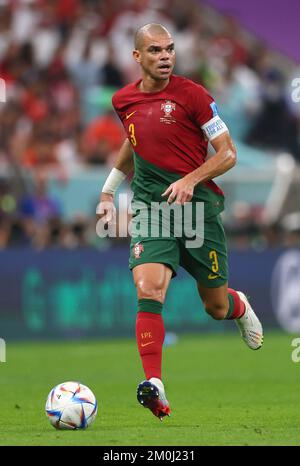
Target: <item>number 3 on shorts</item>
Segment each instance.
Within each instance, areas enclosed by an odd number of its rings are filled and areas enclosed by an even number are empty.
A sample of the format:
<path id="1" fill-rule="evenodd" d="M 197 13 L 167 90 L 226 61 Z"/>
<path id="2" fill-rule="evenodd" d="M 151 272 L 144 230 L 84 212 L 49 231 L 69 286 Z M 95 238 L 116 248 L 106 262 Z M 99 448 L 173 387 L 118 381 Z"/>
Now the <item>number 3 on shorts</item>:
<path id="1" fill-rule="evenodd" d="M 219 276 L 217 275 L 213 275 L 215 274 L 219 271 L 219 267 L 217 255 L 216 251 L 212 250 L 209 254 L 209 257 L 212 262 L 211 267 L 211 269 L 214 274 L 209 274 L 208 278 L 211 279 L 217 278 Z"/>

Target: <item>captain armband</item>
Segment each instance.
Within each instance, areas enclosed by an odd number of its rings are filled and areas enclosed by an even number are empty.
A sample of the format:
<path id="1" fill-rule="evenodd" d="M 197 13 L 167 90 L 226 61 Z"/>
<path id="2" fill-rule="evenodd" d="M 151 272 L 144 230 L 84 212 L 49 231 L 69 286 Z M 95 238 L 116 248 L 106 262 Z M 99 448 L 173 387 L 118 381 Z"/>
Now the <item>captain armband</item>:
<path id="1" fill-rule="evenodd" d="M 222 134 L 228 131 L 228 129 L 226 125 L 221 119 L 218 114 L 215 117 L 210 120 L 202 126 L 201 127 L 208 141 L 211 141 Z"/>

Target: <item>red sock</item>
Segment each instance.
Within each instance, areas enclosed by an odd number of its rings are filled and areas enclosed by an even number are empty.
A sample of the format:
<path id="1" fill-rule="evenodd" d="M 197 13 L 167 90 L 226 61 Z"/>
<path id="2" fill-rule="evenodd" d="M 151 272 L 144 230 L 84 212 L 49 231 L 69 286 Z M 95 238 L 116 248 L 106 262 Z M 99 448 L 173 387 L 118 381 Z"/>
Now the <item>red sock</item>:
<path id="1" fill-rule="evenodd" d="M 228 288 L 228 292 L 229 308 L 228 313 L 226 317 L 227 320 L 230 320 L 237 319 L 243 316 L 245 312 L 245 305 L 243 301 L 240 298 L 238 294 L 235 290 Z"/>
<path id="2" fill-rule="evenodd" d="M 164 323 L 161 314 L 157 314 L 148 312 L 138 312 L 136 322 L 136 336 L 137 344 L 145 374 L 147 381 L 152 377 L 155 377 L 161 379 L 162 353 L 162 348 L 165 335 Z"/>

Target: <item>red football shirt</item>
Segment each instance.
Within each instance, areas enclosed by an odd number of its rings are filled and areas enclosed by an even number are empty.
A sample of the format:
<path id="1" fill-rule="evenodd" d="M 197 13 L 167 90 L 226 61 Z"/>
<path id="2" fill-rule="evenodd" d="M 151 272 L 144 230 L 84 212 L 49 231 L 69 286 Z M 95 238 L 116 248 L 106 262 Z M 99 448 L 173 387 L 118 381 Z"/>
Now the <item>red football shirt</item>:
<path id="1" fill-rule="evenodd" d="M 112 100 L 113 105 L 123 125 L 134 150 L 140 157 L 164 170 L 184 176 L 201 166 L 206 159 L 208 142 L 201 127 L 215 117 L 215 105 L 213 99 L 204 87 L 184 77 L 172 75 L 168 84 L 162 91 L 145 93 L 138 90 L 139 80 L 126 86 L 115 93 Z M 217 193 L 224 195 L 221 190 L 213 181 L 209 181 L 204 184 Z"/>

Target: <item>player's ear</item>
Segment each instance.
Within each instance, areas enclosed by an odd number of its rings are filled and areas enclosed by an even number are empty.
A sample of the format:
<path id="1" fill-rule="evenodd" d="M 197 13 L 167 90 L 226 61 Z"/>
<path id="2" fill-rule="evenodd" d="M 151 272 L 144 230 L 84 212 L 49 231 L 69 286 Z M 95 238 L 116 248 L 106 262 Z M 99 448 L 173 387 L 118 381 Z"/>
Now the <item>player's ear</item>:
<path id="1" fill-rule="evenodd" d="M 139 50 L 135 49 L 134 51 L 133 49 L 133 57 L 137 63 L 140 63 L 141 59 L 141 55 Z"/>

